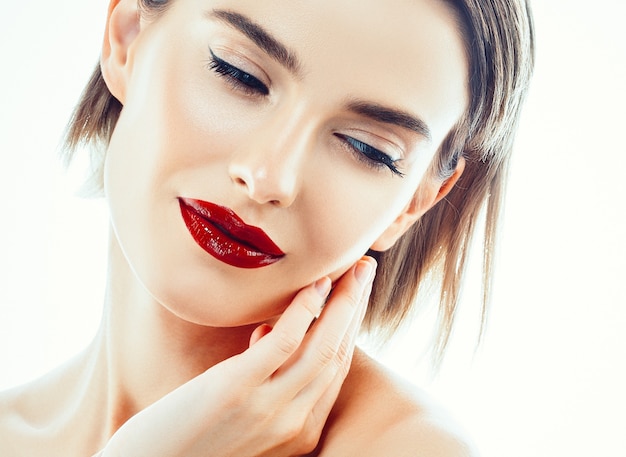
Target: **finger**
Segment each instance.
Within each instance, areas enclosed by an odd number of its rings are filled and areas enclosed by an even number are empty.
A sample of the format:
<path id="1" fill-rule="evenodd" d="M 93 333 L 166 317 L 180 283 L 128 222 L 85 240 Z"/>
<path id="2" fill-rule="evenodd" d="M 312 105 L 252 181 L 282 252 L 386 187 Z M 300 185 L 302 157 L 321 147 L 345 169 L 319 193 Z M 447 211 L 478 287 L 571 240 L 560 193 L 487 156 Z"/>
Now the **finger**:
<path id="1" fill-rule="evenodd" d="M 270 376 L 297 351 L 313 320 L 319 316 L 322 307 L 330 290 L 331 282 L 327 276 L 300 291 L 278 320 L 271 331 L 246 351 L 239 356 L 247 361 L 239 365 L 246 368 L 241 374 L 248 377 L 251 382 L 261 382 Z"/>
<path id="2" fill-rule="evenodd" d="M 291 412 L 284 415 L 296 423 L 303 423 L 301 436 L 298 441 L 302 447 L 297 447 L 298 454 L 307 453 L 318 443 L 325 424 L 339 395 L 343 384 L 349 371 L 357 338 L 365 312 L 366 306 L 360 306 L 360 313 L 355 313 L 334 361 L 328 364 L 321 373 L 306 386 L 291 400 L 286 405 Z M 361 303 L 366 305 L 371 289 L 371 281 L 361 297 Z"/>
<path id="3" fill-rule="evenodd" d="M 345 380 L 345 378 L 340 376 L 335 376 L 330 383 L 325 391 L 318 397 L 316 402 L 311 410 L 306 422 L 306 426 L 314 433 L 321 434 L 329 416 L 330 415 L 340 393 Z"/>
<path id="4" fill-rule="evenodd" d="M 305 340 L 297 356 L 293 358 L 278 370 L 275 376 L 277 382 L 282 382 L 281 389 L 292 391 L 294 395 L 319 375 L 329 364 L 337 362 L 336 358 L 340 350 L 344 354 L 346 347 L 344 340 L 346 333 L 355 323 L 355 317 L 359 318 L 368 301 L 370 287 L 373 280 L 375 260 L 364 258 L 356 263 L 338 282 L 320 317 L 315 323 Z"/>
<path id="5" fill-rule="evenodd" d="M 349 372 L 357 340 L 366 310 L 372 285 L 371 281 L 363 295 L 362 300 L 363 306 L 361 306 L 359 313 L 355 314 L 349 328 L 346 332 L 342 341 L 338 349 L 334 360 L 325 367 L 324 370 L 305 387 L 301 391 L 294 400 L 301 403 L 301 407 L 307 407 L 320 401 L 324 398 L 336 398 L 339 392 L 340 387 Z M 335 389 L 331 388 L 334 384 Z"/>
<path id="6" fill-rule="evenodd" d="M 249 347 L 251 347 L 259 341 L 263 337 L 271 332 L 272 328 L 270 325 L 266 324 L 261 324 L 263 325 L 258 326 L 253 332 L 250 337 Z"/>

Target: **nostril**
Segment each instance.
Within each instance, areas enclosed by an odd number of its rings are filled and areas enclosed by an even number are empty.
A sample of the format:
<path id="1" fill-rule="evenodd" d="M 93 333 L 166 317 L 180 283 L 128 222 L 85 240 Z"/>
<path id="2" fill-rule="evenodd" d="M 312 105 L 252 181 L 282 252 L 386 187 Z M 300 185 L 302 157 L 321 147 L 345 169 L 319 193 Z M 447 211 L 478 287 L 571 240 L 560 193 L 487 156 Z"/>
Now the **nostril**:
<path id="1" fill-rule="evenodd" d="M 243 166 L 239 164 L 232 164 L 229 168 L 230 181 L 237 191 L 245 193 L 248 197 L 260 203 L 267 204 L 277 207 L 288 206 L 292 200 L 295 189 L 294 176 L 283 170 L 277 170 L 273 169 L 266 164 L 262 164 L 255 167 L 251 166 Z"/>
<path id="2" fill-rule="evenodd" d="M 237 177 L 233 178 L 233 180 L 234 183 L 242 186 L 247 187 L 245 180 L 240 177 Z"/>

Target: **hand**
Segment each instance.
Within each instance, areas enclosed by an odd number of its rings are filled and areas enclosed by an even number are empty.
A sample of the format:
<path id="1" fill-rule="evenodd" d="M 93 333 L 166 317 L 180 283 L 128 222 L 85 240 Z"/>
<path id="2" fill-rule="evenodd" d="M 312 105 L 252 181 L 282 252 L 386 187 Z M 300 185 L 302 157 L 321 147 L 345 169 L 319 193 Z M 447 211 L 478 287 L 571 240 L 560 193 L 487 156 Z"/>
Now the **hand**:
<path id="1" fill-rule="evenodd" d="M 133 417 L 116 432 L 98 457 L 192 457 L 196 456 L 227 457 L 294 456 L 308 453 L 314 450 L 349 369 L 356 339 L 367 305 L 374 275 L 375 261 L 366 256 L 340 278 L 325 306 L 324 302 L 330 290 L 330 279 L 326 277 L 301 290 L 273 327 L 262 325 L 253 332 L 249 349 L 216 365 L 172 392 Z"/>

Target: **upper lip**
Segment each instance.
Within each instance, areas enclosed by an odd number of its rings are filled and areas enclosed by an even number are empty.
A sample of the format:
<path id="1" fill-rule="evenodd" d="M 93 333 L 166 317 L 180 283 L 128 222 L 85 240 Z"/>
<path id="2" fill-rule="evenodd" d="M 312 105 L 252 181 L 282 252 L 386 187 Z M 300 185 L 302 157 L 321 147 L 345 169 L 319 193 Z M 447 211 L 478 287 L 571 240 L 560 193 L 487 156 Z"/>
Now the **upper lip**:
<path id="1" fill-rule="evenodd" d="M 259 252 L 276 257 L 284 256 L 285 254 L 261 228 L 246 224 L 234 211 L 229 208 L 202 200 L 179 197 L 180 201 L 185 205 L 189 207 L 202 217 L 210 222 L 226 235 L 238 241 Z"/>

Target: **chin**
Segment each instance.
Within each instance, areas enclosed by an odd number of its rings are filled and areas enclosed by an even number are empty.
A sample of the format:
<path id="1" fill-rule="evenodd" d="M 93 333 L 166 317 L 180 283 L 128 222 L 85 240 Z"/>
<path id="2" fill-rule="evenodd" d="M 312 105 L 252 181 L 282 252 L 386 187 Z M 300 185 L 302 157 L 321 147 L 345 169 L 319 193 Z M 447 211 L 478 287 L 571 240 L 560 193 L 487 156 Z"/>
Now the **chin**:
<path id="1" fill-rule="evenodd" d="M 161 293 L 158 297 L 154 295 L 156 302 L 170 313 L 182 320 L 193 324 L 207 327 L 222 328 L 240 327 L 275 320 L 287 307 L 291 302 L 297 291 L 286 293 L 281 296 L 274 294 L 265 297 L 253 288 L 248 288 L 243 295 L 230 293 L 222 296 L 218 291 L 205 299 L 199 300 L 197 295 L 181 294 L 179 289 L 176 293 Z"/>

